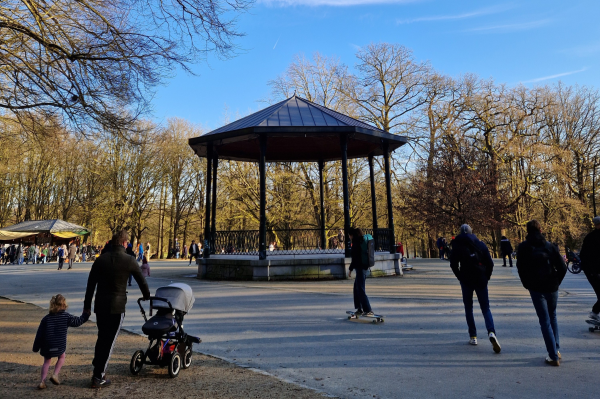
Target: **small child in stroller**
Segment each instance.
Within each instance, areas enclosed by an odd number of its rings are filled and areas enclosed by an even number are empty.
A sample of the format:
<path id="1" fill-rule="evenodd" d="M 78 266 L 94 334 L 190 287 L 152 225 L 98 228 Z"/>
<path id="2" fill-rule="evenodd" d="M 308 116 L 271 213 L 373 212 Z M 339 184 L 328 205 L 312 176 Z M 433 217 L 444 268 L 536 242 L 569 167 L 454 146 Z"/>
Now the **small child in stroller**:
<path id="1" fill-rule="evenodd" d="M 183 319 L 192 307 L 195 300 L 191 287 L 182 283 L 174 283 L 156 290 L 155 296 L 150 297 L 150 319 L 147 318 L 141 302 L 143 298 L 138 298 L 138 303 L 145 322 L 141 329 L 150 341 L 146 351 L 139 350 L 135 352 L 131 359 L 130 368 L 131 374 L 138 375 L 144 364 L 157 365 L 161 367 L 168 366 L 170 376 L 174 378 L 178 376 L 180 370 L 189 368 L 192 361 L 192 347 L 194 343 L 200 344 L 201 339 L 187 334 L 183 329 Z M 152 310 L 157 310 L 156 315 L 152 316 Z"/>

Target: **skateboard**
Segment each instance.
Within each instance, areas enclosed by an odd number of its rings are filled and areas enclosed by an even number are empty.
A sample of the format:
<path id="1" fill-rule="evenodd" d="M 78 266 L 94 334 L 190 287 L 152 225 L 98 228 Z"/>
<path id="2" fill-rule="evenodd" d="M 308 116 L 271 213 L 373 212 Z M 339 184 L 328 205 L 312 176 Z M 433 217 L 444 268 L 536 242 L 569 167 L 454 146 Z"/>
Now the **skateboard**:
<path id="1" fill-rule="evenodd" d="M 348 319 L 359 319 L 360 317 L 371 318 L 373 323 L 384 322 L 384 316 L 375 314 L 372 316 L 363 315 L 357 316 L 354 311 L 347 311 L 348 316 L 349 314 Z"/>
<path id="2" fill-rule="evenodd" d="M 586 323 L 590 324 L 589 331 L 592 332 L 596 331 L 600 331 L 600 321 L 592 319 L 588 319 L 590 320 L 586 320 Z"/>

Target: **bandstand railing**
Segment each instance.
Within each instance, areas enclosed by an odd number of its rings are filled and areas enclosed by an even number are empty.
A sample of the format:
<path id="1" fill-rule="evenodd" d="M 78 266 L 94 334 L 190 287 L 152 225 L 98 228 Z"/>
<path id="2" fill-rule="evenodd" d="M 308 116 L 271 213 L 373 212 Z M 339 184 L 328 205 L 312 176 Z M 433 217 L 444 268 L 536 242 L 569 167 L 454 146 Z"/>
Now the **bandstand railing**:
<path id="1" fill-rule="evenodd" d="M 272 255 L 332 254 L 344 254 L 344 238 L 339 228 L 327 230 L 325 247 L 321 246 L 321 229 L 272 229 L 267 231 L 267 256 Z M 234 230 L 230 231 L 216 231 L 211 240 L 211 254 L 244 255 L 259 255 L 259 230 Z M 363 229 L 364 234 L 370 234 L 374 237 L 376 252 L 389 252 L 390 244 L 390 238 L 389 229 L 383 228 L 381 229 Z"/>

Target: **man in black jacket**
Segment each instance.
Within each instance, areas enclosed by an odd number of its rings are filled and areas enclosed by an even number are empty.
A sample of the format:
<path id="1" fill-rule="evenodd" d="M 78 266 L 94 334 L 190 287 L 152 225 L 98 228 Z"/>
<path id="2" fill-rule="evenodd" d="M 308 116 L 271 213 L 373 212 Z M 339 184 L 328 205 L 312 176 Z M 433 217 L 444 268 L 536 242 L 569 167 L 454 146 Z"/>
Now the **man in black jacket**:
<path id="1" fill-rule="evenodd" d="M 567 271 L 565 263 L 557 248 L 546 240 L 542 234 L 540 223 L 536 220 L 532 220 L 527 223 L 527 239 L 518 246 L 517 255 L 517 268 L 523 287 L 530 291 L 530 295 L 537 314 L 548 353 L 546 363 L 555 366 L 559 366 L 560 353 L 559 336 L 556 314 L 558 295 L 558 289 Z"/>
<path id="2" fill-rule="evenodd" d="M 580 252 L 581 266 L 588 280 L 597 296 L 597 301 L 594 305 L 589 315 L 590 318 L 600 321 L 600 216 L 597 216 L 592 219 L 595 229 L 585 237 Z"/>
<path id="3" fill-rule="evenodd" d="M 189 265 L 187 266 L 191 265 L 192 259 L 196 260 L 199 256 L 199 248 L 197 244 L 196 245 L 195 240 L 193 240 L 190 246 L 189 251 L 190 255 L 189 256 Z"/>
<path id="4" fill-rule="evenodd" d="M 487 246 L 474 235 L 469 225 L 465 224 L 460 227 L 460 233 L 452 240 L 452 251 L 450 257 L 450 265 L 461 286 L 467 324 L 469 332 L 471 345 L 477 345 L 477 335 L 473 312 L 473 292 L 475 292 L 484 318 L 489 339 L 492 344 L 495 353 L 499 353 L 501 348 L 496 335 L 493 319 L 489 304 L 488 290 L 487 286 L 492 274 L 494 265 Z"/>
<path id="5" fill-rule="evenodd" d="M 105 378 L 106 369 L 116 340 L 124 318 L 127 299 L 126 291 L 128 278 L 131 273 L 139 286 L 144 298 L 150 297 L 149 289 L 136 260 L 125 252 L 128 240 L 128 235 L 126 230 L 113 235 L 112 244 L 109 251 L 103 254 L 95 260 L 89 274 L 84 303 L 84 312 L 91 313 L 91 305 L 92 297 L 96 291 L 94 310 L 96 314 L 98 333 L 93 363 L 94 369 L 92 380 L 92 388 L 100 388 L 110 384 L 110 380 Z"/>
<path id="6" fill-rule="evenodd" d="M 510 267 L 513 267 L 512 257 L 513 249 L 509 239 L 507 237 L 503 236 L 502 235 L 500 244 L 502 259 L 503 257 L 503 267 L 506 267 L 506 257 L 508 257 L 509 261 Z"/>

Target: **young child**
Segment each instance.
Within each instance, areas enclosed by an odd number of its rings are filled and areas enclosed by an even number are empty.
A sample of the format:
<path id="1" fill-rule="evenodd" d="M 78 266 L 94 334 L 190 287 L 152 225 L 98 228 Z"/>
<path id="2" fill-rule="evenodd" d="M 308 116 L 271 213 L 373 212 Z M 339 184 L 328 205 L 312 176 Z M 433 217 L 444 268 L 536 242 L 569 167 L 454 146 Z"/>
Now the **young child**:
<path id="1" fill-rule="evenodd" d="M 41 381 L 37 389 L 46 389 L 45 380 L 47 376 L 52 358 L 56 357 L 58 358 L 54 369 L 54 373 L 50 379 L 53 384 L 59 385 L 58 375 L 64 363 L 67 337 L 67 331 L 68 327 L 79 327 L 88 320 L 90 314 L 84 313 L 79 317 L 73 316 L 65 311 L 68 306 L 65 297 L 60 294 L 51 297 L 49 310 L 49 314 L 44 317 L 41 322 L 37 332 L 33 347 L 33 352 L 39 352 L 44 357 L 44 361 L 41 372 Z"/>
<path id="2" fill-rule="evenodd" d="M 150 275 L 150 268 L 146 257 L 144 254 L 142 264 L 140 268 L 141 268 L 142 275 L 145 277 L 149 277 Z"/>

